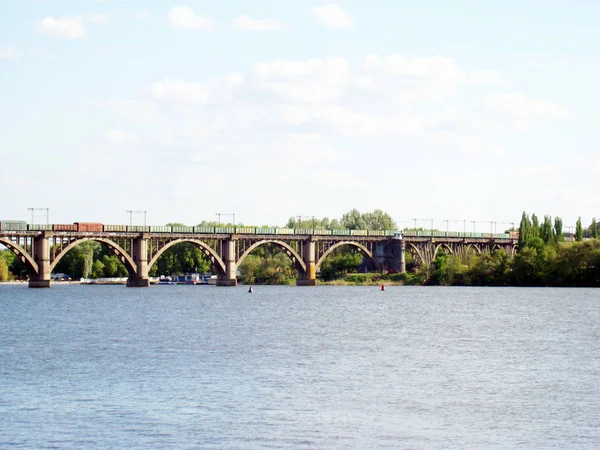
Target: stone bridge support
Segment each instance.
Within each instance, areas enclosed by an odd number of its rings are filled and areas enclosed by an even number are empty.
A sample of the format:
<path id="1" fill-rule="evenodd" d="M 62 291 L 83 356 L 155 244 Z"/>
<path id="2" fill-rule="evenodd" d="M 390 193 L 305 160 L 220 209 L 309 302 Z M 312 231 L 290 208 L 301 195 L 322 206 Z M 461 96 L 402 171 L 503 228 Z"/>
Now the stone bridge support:
<path id="1" fill-rule="evenodd" d="M 38 267 L 37 273 L 31 273 L 29 281 L 29 287 L 36 288 L 49 288 L 51 285 L 51 281 L 49 237 L 51 236 L 51 232 L 43 232 L 43 233 L 35 237 L 33 241 L 33 252 L 34 260 Z"/>
<path id="2" fill-rule="evenodd" d="M 147 252 L 148 244 L 147 236 L 143 235 L 141 237 L 137 238 L 132 241 L 132 253 L 133 259 L 136 265 L 135 272 L 130 273 L 127 283 L 127 287 L 149 287 L 150 283 L 148 271 L 148 250 Z"/>
<path id="3" fill-rule="evenodd" d="M 315 242 L 311 240 L 307 240 L 302 243 L 303 249 L 302 253 L 304 262 L 307 270 L 303 273 L 299 273 L 299 276 L 297 280 L 297 286 L 316 286 L 316 259 Z"/>
<path id="4" fill-rule="evenodd" d="M 237 270 L 236 261 L 236 243 L 234 240 L 228 239 L 223 244 L 221 257 L 225 265 L 225 274 L 218 274 L 217 283 L 218 286 L 237 286 L 237 279 L 236 275 Z"/>
<path id="5" fill-rule="evenodd" d="M 378 243 L 375 251 L 374 258 L 376 261 L 378 269 L 388 271 L 399 273 L 403 273 L 406 272 L 405 252 L 405 243 L 403 239 L 394 238 L 387 241 Z"/>

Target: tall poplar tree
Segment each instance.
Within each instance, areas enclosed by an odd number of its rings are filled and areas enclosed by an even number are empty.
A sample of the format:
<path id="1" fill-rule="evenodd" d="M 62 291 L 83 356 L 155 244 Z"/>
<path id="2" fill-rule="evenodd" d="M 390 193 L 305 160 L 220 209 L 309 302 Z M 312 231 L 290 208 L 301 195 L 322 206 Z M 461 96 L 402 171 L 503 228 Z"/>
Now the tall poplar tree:
<path id="1" fill-rule="evenodd" d="M 557 217 L 555 217 L 554 222 L 554 230 L 555 238 L 556 242 L 563 242 L 564 240 L 563 227 L 563 223 L 561 218 Z"/>
<path id="2" fill-rule="evenodd" d="M 518 247 L 521 251 L 526 245 L 526 243 L 530 236 L 531 230 L 531 222 L 527 213 L 523 210 L 522 216 L 519 227 L 519 234 Z"/>
<path id="3" fill-rule="evenodd" d="M 582 241 L 583 236 L 583 232 L 581 220 L 581 217 L 579 217 L 576 223 L 575 238 L 576 241 Z"/>
<path id="4" fill-rule="evenodd" d="M 540 237 L 540 227 L 539 220 L 535 213 L 533 213 L 531 219 L 531 228 L 530 237 Z"/>
<path id="5" fill-rule="evenodd" d="M 593 238 L 598 238 L 598 225 L 595 217 L 592 219 L 591 230 L 591 234 Z"/>
<path id="6" fill-rule="evenodd" d="M 544 221 L 540 229 L 540 236 L 546 244 L 550 244 L 554 243 L 554 236 L 551 216 L 545 214 Z"/>

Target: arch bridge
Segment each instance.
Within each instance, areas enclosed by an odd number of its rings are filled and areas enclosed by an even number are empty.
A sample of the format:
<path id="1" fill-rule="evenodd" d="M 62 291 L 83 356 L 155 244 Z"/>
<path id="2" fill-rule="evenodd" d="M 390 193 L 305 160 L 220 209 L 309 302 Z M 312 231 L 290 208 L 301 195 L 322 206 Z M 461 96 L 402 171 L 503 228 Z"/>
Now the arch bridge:
<path id="1" fill-rule="evenodd" d="M 516 248 L 516 239 L 438 237 L 334 235 L 322 235 L 311 233 L 308 229 L 306 234 L 273 235 L 249 234 L 130 232 L 18 231 L 0 231 L 0 243 L 14 252 L 29 271 L 29 287 L 51 287 L 50 275 L 63 256 L 70 250 L 85 241 L 96 241 L 105 244 L 120 258 L 128 272 L 127 287 L 146 287 L 150 285 L 149 270 L 166 250 L 179 243 L 187 242 L 199 248 L 211 262 L 217 273 L 217 286 L 237 286 L 236 273 L 244 259 L 259 246 L 268 244 L 279 247 L 290 259 L 298 272 L 297 286 L 313 286 L 317 284 L 316 274 L 324 259 L 337 248 L 350 245 L 360 252 L 367 266 L 376 270 L 405 272 L 405 250 L 409 251 L 414 261 L 420 265 L 429 265 L 440 251 L 461 256 L 468 252 L 485 253 L 501 247 L 509 254 L 513 254 Z"/>

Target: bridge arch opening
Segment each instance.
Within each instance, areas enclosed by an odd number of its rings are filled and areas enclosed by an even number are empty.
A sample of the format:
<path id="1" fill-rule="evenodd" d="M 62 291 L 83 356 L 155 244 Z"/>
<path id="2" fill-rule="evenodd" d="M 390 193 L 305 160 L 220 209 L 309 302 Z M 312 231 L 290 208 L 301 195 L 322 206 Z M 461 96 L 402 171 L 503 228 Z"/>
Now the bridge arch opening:
<path id="1" fill-rule="evenodd" d="M 154 251 L 148 261 L 148 270 L 150 276 L 163 276 L 180 275 L 188 273 L 213 273 L 220 275 L 225 273 L 225 264 L 214 249 L 207 243 L 203 241 L 195 239 L 182 239 L 175 239 L 164 244 Z"/>
<path id="2" fill-rule="evenodd" d="M 13 256 L 9 260 L 10 265 L 9 265 L 8 269 L 12 275 L 18 279 L 25 279 L 33 275 L 38 273 L 38 265 L 22 246 L 8 238 L 0 238 L 0 251 L 3 251 L 2 247 L 6 247 L 6 250 L 10 252 Z"/>
<path id="3" fill-rule="evenodd" d="M 88 278 L 119 278 L 128 277 L 135 273 L 136 265 L 128 253 L 124 248 L 109 239 L 92 237 L 78 239 L 70 242 L 66 245 L 53 244 L 50 249 L 51 260 L 50 265 L 51 274 L 63 273 L 73 279 Z"/>
<path id="4" fill-rule="evenodd" d="M 298 251 L 289 244 L 285 242 L 277 240 L 265 240 L 254 243 L 243 252 L 239 257 L 236 266 L 240 273 L 241 281 L 245 284 L 291 284 L 302 275 L 306 273 L 306 269 L 305 264 Z"/>
<path id="5" fill-rule="evenodd" d="M 322 281 L 330 281 L 341 278 L 348 273 L 357 273 L 361 272 L 365 273 L 373 270 L 377 270 L 378 266 L 371 251 L 359 242 L 349 241 L 334 244 L 317 256 L 316 268 Z"/>

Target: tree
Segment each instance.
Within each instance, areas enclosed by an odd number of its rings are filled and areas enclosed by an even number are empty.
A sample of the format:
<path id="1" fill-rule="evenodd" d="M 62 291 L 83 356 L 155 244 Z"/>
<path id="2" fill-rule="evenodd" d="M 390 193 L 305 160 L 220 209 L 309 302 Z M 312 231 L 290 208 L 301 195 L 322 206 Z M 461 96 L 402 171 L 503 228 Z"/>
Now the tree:
<path id="1" fill-rule="evenodd" d="M 545 214 L 544 221 L 540 229 L 540 236 L 544 242 L 544 243 L 548 244 L 552 244 L 555 240 L 554 233 L 551 216 Z"/>
<path id="2" fill-rule="evenodd" d="M 563 227 L 563 223 L 561 218 L 557 217 L 555 217 L 554 222 L 554 229 L 555 241 L 558 242 L 563 242 L 564 240 Z"/>
<path id="3" fill-rule="evenodd" d="M 9 273 L 8 266 L 4 258 L 0 256 L 0 281 L 5 281 L 9 280 Z"/>
<path id="4" fill-rule="evenodd" d="M 576 241 L 582 241 L 583 235 L 583 231 L 582 226 L 581 217 L 579 217 L 576 223 L 575 238 Z"/>
<path id="5" fill-rule="evenodd" d="M 375 230 L 393 230 L 397 229 L 396 224 L 389 214 L 377 209 L 370 213 L 361 214 L 357 209 L 353 209 L 343 215 L 341 221 L 341 225 L 345 228 L 352 229 Z"/>
<path id="6" fill-rule="evenodd" d="M 593 218 L 590 226 L 591 230 L 590 229 L 592 238 L 598 238 L 599 233 L 598 229 L 598 225 L 596 219 L 597 218 Z"/>
<path id="7" fill-rule="evenodd" d="M 527 213 L 523 210 L 522 217 L 520 223 L 519 230 L 519 234 L 518 247 L 519 251 L 526 247 L 527 241 L 531 236 L 531 232 L 532 224 Z"/>
<path id="8" fill-rule="evenodd" d="M 532 222 L 531 228 L 531 232 L 530 236 L 534 238 L 540 236 L 540 229 L 539 220 L 535 213 L 533 215 L 532 213 L 531 224 Z"/>

